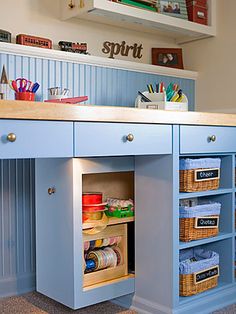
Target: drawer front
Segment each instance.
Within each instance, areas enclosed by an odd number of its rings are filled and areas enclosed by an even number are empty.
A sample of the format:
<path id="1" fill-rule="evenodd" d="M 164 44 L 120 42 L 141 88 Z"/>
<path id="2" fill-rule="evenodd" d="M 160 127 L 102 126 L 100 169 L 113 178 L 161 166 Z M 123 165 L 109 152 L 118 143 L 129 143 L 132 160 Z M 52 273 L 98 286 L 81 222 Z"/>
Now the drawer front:
<path id="1" fill-rule="evenodd" d="M 180 153 L 184 154 L 189 153 L 206 153 L 217 152 L 215 153 L 222 152 L 236 152 L 236 127 L 228 127 L 194 126 L 180 126 Z"/>
<path id="2" fill-rule="evenodd" d="M 0 158 L 29 158 L 52 157 L 73 157 L 73 123 L 71 122 L 36 121 L 22 120 L 0 120 Z M 15 141 L 14 140 L 14 135 L 16 136 Z"/>
<path id="3" fill-rule="evenodd" d="M 127 155 L 163 154 L 170 154 L 172 151 L 172 127 L 168 125 L 150 125 L 115 123 L 101 123 L 79 122 L 75 124 L 75 156 L 104 156 Z M 133 135 L 133 141 L 131 136 L 129 137 L 130 141 L 127 138 L 128 135 Z"/>

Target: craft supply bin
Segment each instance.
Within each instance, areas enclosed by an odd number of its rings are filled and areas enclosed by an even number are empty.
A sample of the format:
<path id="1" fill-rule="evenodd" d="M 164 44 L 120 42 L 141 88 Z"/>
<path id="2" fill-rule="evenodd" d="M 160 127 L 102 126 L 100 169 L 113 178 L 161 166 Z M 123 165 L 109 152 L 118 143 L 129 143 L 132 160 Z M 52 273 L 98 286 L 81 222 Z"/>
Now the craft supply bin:
<path id="1" fill-rule="evenodd" d="M 84 274 L 83 283 L 83 287 L 87 287 L 98 283 L 123 277 L 128 275 L 127 251 L 127 224 L 121 224 L 119 225 L 109 226 L 101 232 L 100 232 L 95 235 L 91 235 L 84 233 L 83 236 L 83 242 L 88 241 L 100 239 L 105 239 L 111 237 L 121 236 L 121 242 L 117 245 L 121 250 L 122 258 L 123 262 L 119 265 L 115 267 L 112 267 L 105 269 L 98 270 L 93 272 Z"/>
<path id="2" fill-rule="evenodd" d="M 180 175 L 179 173 L 180 181 L 180 192 L 194 192 L 199 191 L 214 190 L 219 188 L 220 176 L 220 166 L 221 160 L 218 158 L 199 158 L 193 159 L 188 158 L 184 159 L 180 159 Z"/>
<path id="3" fill-rule="evenodd" d="M 215 252 L 211 251 L 206 251 L 202 249 L 190 249 L 180 252 L 180 260 L 179 269 L 180 273 L 179 278 L 180 296 L 189 296 L 200 293 L 209 289 L 216 287 L 218 283 L 219 269 L 219 254 Z M 196 261 L 192 260 L 196 258 Z"/>
<path id="4" fill-rule="evenodd" d="M 188 20 L 193 22 L 205 25 L 209 24 L 208 23 L 208 10 L 207 6 L 206 1 L 201 1 L 197 0 L 189 1 L 187 0 L 186 3 L 187 4 Z"/>
<path id="5" fill-rule="evenodd" d="M 188 242 L 189 241 L 201 239 L 211 237 L 218 235 L 219 231 L 219 223 L 221 204 L 212 202 L 207 204 L 200 204 L 196 206 L 190 207 L 184 206 L 180 206 L 180 217 L 179 221 L 180 227 L 180 241 Z"/>

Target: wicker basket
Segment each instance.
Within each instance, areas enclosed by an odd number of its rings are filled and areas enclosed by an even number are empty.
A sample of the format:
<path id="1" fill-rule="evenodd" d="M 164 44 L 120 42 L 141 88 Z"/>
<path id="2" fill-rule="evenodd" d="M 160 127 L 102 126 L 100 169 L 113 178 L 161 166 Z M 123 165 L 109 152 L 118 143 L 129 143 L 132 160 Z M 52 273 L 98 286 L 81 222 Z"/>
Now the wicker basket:
<path id="1" fill-rule="evenodd" d="M 221 207 L 221 203 L 211 203 L 207 204 L 200 204 L 196 206 L 190 207 L 180 207 L 180 218 L 179 220 L 180 224 L 179 233 L 180 237 L 180 241 L 186 242 L 205 238 L 217 236 L 219 232 L 219 216 Z M 208 224 L 211 227 L 207 227 Z M 198 224 L 200 221 L 200 225 Z"/>
<path id="2" fill-rule="evenodd" d="M 220 160 L 219 158 L 215 158 L 215 160 L 219 161 L 219 162 L 215 162 L 213 158 L 205 158 L 203 159 L 194 159 L 196 160 L 186 159 L 186 161 L 191 163 L 192 160 L 196 165 L 199 160 L 199 165 L 205 164 L 209 164 L 210 165 L 212 160 L 212 168 L 211 166 L 207 167 L 194 167 L 194 169 L 181 169 L 180 167 L 180 192 L 193 192 L 210 190 L 214 190 L 219 188 L 220 176 L 220 166 L 216 168 L 215 164 L 219 163 L 220 165 Z M 197 180 L 196 177 L 196 173 L 200 171 L 207 171 L 209 170 L 218 170 L 218 172 L 219 176 L 217 178 L 213 178 L 201 180 Z M 203 162 L 206 161 L 205 163 Z"/>
<path id="3" fill-rule="evenodd" d="M 199 229 L 195 228 L 195 218 L 181 218 L 180 221 L 180 241 L 187 242 L 194 240 L 217 236 L 219 232 L 219 228 L 205 228 Z M 216 216 L 214 217 L 218 217 L 220 216 Z"/>
<path id="4" fill-rule="evenodd" d="M 180 296 L 189 296 L 194 295 L 215 287 L 218 285 L 219 267 L 219 257 L 218 253 L 211 251 L 206 251 L 200 248 L 195 248 L 191 249 L 188 249 L 181 251 L 180 256 L 179 272 L 180 270 L 179 278 L 179 292 Z"/>
<path id="5" fill-rule="evenodd" d="M 201 283 L 195 284 L 194 283 L 194 274 L 190 274 L 186 275 L 178 275 L 180 276 L 179 280 L 180 280 L 179 290 L 180 296 L 189 296 L 197 294 L 212 288 L 216 287 L 218 284 L 218 277 L 213 278 Z"/>

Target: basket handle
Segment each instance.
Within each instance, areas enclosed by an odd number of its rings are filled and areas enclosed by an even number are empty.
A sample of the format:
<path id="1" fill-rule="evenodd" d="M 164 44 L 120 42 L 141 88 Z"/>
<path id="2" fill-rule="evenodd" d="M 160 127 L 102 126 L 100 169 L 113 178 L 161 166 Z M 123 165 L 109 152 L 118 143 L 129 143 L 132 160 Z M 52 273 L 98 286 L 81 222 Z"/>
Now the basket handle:
<path id="1" fill-rule="evenodd" d="M 98 233 L 102 231 L 107 227 L 109 220 L 109 219 L 105 213 L 103 213 L 103 215 L 101 219 L 96 221 L 93 224 L 92 222 L 93 227 L 92 228 L 87 230 L 83 230 L 83 234 L 93 235 Z"/>

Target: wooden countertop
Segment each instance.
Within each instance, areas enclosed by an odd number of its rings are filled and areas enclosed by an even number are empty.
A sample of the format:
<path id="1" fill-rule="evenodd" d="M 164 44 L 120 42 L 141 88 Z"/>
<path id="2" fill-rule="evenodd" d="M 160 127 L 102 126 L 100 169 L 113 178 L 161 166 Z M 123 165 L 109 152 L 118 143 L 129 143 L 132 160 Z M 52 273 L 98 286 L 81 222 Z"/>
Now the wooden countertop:
<path id="1" fill-rule="evenodd" d="M 0 119 L 17 119 L 40 120 L 69 121 L 117 122 L 130 123 L 147 123 L 170 124 L 206 125 L 236 126 L 236 114 L 209 113 L 201 112 L 186 112 L 166 111 L 146 109 L 140 109 L 124 107 L 81 105 L 76 105 L 56 103 L 33 102 L 25 101 L 20 101 L 0 100 Z"/>

